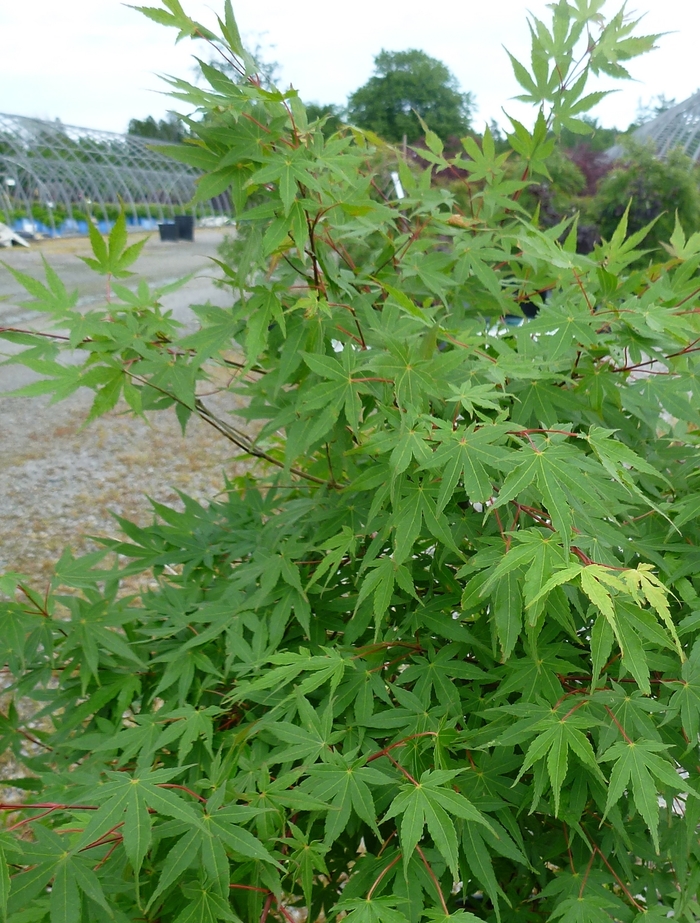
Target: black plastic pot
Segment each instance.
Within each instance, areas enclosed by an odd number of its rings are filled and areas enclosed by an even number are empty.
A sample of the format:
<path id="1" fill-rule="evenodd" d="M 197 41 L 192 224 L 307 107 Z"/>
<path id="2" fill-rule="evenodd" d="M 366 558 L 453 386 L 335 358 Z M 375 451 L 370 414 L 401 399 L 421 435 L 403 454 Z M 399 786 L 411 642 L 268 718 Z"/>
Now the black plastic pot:
<path id="1" fill-rule="evenodd" d="M 174 223 L 160 223 L 158 226 L 161 241 L 178 241 L 178 226 Z"/>
<path id="2" fill-rule="evenodd" d="M 190 215 L 179 215 L 175 217 L 175 223 L 178 233 L 178 239 L 182 240 L 193 241 L 194 239 L 194 217 Z"/>

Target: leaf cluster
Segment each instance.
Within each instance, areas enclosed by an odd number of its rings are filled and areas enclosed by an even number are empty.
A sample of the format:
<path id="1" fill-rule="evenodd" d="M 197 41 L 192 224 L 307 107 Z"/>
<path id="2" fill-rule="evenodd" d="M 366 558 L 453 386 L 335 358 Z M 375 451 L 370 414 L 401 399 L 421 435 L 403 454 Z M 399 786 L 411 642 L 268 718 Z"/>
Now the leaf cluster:
<path id="1" fill-rule="evenodd" d="M 174 409 L 184 429 L 195 413 L 251 461 L 250 471 L 206 504 L 183 495 L 178 509 L 154 503 L 151 525 L 119 520 L 120 534 L 82 559 L 63 553 L 47 594 L 13 573 L 0 581 L 0 645 L 14 701 L 0 721 L 3 750 L 21 764 L 0 842 L 0 913 L 11 923 L 255 921 L 346 919 L 352 923 L 579 921 L 696 920 L 700 912 L 698 736 L 700 727 L 699 432 L 699 241 L 676 222 L 668 262 L 649 271 L 634 268 L 645 229 L 627 236 L 627 214 L 594 255 L 577 254 L 575 222 L 544 230 L 520 202 L 524 191 L 546 174 L 553 130 L 572 129 L 589 105 L 581 75 L 613 73 L 653 41 L 635 38 L 622 14 L 605 21 L 602 0 L 559 0 L 550 27 L 533 20 L 531 70 L 518 63 L 515 73 L 540 110 L 532 130 L 513 120 L 507 150 L 497 150 L 490 131 L 448 160 L 438 135 L 428 129 L 422 171 L 397 157 L 402 199 L 387 185 L 371 134 L 347 128 L 326 136 L 292 91 L 278 92 L 201 64 L 207 88 L 174 81 L 175 96 L 208 113 L 178 156 L 202 170 L 198 197 L 230 194 L 242 238 L 235 262 L 218 261 L 231 306 L 193 305 L 197 328 L 183 331 L 145 282 L 119 281 L 134 257 L 120 222 L 106 242 L 94 231 L 92 268 L 108 278 L 107 301 L 84 312 L 48 265 L 45 283 L 14 273 L 54 330 L 2 330 L 2 337 L 23 347 L 10 358 L 42 376 L 22 393 L 95 392 L 90 419 L 124 402 L 133 414 Z M 186 35 L 206 35 L 172 0 L 146 14 Z M 216 42 L 245 62 L 229 3 Z M 434 176 L 454 169 L 465 173 L 465 210 Z M 525 169 L 515 179 L 508 162 L 517 155 Z"/>

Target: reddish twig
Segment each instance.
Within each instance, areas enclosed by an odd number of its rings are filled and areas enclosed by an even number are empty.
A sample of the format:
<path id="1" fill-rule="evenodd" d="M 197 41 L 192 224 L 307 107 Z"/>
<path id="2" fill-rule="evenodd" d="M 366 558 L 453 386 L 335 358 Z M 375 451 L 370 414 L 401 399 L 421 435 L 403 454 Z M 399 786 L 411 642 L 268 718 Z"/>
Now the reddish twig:
<path id="1" fill-rule="evenodd" d="M 272 892 L 269 892 L 266 898 L 260 918 L 260 923 L 266 923 L 272 903 L 274 896 Z"/>
<path id="2" fill-rule="evenodd" d="M 402 766 L 396 761 L 390 753 L 387 753 L 386 756 L 392 763 L 413 785 L 417 787 L 418 783 L 416 779 Z"/>
<path id="3" fill-rule="evenodd" d="M 633 742 L 627 734 L 624 728 L 608 705 L 604 705 L 605 709 L 608 713 L 617 727 L 625 741 L 632 746 Z"/>
<path id="4" fill-rule="evenodd" d="M 416 849 L 438 893 L 444 915 L 449 916 L 449 912 L 445 900 L 443 893 L 436 875 L 435 874 L 427 860 L 420 846 L 417 843 Z"/>
<path id="5" fill-rule="evenodd" d="M 379 884 L 384 877 L 398 862 L 403 854 L 398 853 L 396 857 L 382 870 L 372 885 L 367 895 L 367 901 L 371 900 L 372 895 Z"/>
<path id="6" fill-rule="evenodd" d="M 385 756 L 389 756 L 389 752 L 395 748 L 403 746 L 411 740 L 428 736 L 437 736 L 437 732 L 427 731 L 411 735 L 374 753 L 365 760 L 366 764 Z"/>
<path id="7" fill-rule="evenodd" d="M 205 798 L 187 787 L 182 785 L 171 783 L 161 783 L 156 786 L 158 787 L 168 789 L 177 789 L 185 792 L 197 799 L 202 803 L 206 803 L 206 798 Z"/>

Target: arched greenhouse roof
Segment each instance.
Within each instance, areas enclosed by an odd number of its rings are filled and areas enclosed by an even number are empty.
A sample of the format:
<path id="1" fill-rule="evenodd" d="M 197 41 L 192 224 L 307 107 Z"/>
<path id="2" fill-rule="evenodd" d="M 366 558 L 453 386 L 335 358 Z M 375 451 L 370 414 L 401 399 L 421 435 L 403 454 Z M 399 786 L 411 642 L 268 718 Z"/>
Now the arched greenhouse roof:
<path id="1" fill-rule="evenodd" d="M 155 222 L 185 211 L 194 194 L 198 171 L 151 148 L 152 140 L 25 117 L 0 113 L 0 220 L 15 228 L 30 223 L 48 233 L 78 233 L 86 228 L 86 214 L 101 223 L 113 221 L 121 199 L 126 207 L 129 223 L 152 227 Z M 205 206 L 198 206 L 199 211 L 207 214 L 229 212 L 228 203 L 221 197 Z M 157 141 L 159 149 L 172 146 Z"/>
<path id="2" fill-rule="evenodd" d="M 696 163 L 700 158 L 700 90 L 688 99 L 672 107 L 634 131 L 631 138 L 639 142 L 652 142 L 657 155 L 662 158 L 674 149 L 679 148 Z M 609 153 L 614 157 L 620 155 L 623 149 L 616 145 Z"/>

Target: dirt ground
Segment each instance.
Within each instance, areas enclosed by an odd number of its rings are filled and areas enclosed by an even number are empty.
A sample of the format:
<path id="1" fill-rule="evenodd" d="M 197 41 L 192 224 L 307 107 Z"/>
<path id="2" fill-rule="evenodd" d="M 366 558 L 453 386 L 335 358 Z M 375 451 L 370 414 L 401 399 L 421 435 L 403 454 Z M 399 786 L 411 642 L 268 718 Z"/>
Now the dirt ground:
<path id="1" fill-rule="evenodd" d="M 111 512 L 144 523 L 152 520 L 148 496 L 162 503 L 178 505 L 177 488 L 200 500 L 215 495 L 223 487 L 223 471 L 230 477 L 245 471 L 246 463 L 233 455 L 237 450 L 206 423 L 193 419 L 184 438 L 173 413 L 162 411 L 145 424 L 116 411 L 81 429 L 93 395 L 80 392 L 67 401 L 51 405 L 48 399 L 7 396 L 7 392 L 31 380 L 31 374 L 18 366 L 0 366 L 0 573 L 13 571 L 28 575 L 38 589 L 50 578 L 53 564 L 67 545 L 77 554 L 96 547 L 87 536 L 116 536 L 118 529 Z M 189 304 L 211 302 L 224 306 L 231 303 L 231 295 L 214 286 L 210 260 L 224 234 L 217 230 L 197 230 L 195 243 L 163 243 L 152 238 L 146 245 L 143 258 L 135 268 L 151 283 L 165 283 L 193 271 L 198 275 L 164 302 L 180 320 L 187 321 Z M 85 239 L 46 241 L 30 250 L 0 250 L 0 260 L 34 276 L 40 274 L 42 253 L 70 286 L 79 288 L 83 305 L 101 298 L 103 281 L 93 275 L 76 257 L 90 253 Z M 17 304 L 21 289 L 0 265 L 0 326 L 28 327 L 42 322 Z M 0 340 L 0 355 L 12 349 Z"/>

